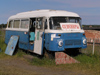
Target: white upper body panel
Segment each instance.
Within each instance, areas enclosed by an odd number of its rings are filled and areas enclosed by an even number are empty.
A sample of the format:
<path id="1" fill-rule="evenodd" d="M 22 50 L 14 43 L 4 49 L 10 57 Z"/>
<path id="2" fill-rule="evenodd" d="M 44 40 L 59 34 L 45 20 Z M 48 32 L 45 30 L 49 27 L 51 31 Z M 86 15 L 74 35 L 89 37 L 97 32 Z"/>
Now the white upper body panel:
<path id="1" fill-rule="evenodd" d="M 75 17 L 79 17 L 79 15 L 75 13 L 66 11 L 58 10 L 34 10 L 36 11 L 32 11 L 19 13 L 10 17 L 9 17 L 8 21 L 13 19 L 26 18 L 39 17 L 43 17 L 43 16 L 47 17 L 56 16 L 62 16 Z"/>
<path id="2" fill-rule="evenodd" d="M 45 30 L 45 33 L 84 33 L 84 30 L 66 30 L 68 31 L 60 30 Z"/>
<path id="3" fill-rule="evenodd" d="M 19 19 L 26 19 L 38 17 L 47 17 L 60 16 L 73 17 L 80 17 L 78 14 L 71 12 L 59 10 L 34 10 L 36 11 L 32 11 L 19 13 L 10 17 L 9 16 L 8 23 L 10 20 Z M 45 33 L 84 33 L 84 31 L 82 29 L 78 30 L 73 30 L 75 31 L 69 30 L 66 31 L 62 30 L 49 30 L 51 29 L 47 30 L 49 29 L 45 30 Z M 16 28 L 6 28 L 6 30 L 19 31 L 24 31 L 28 32 L 29 31 L 29 27 L 28 29 Z"/>
<path id="4" fill-rule="evenodd" d="M 66 30 L 68 31 L 60 30 L 50 30 L 46 29 L 45 32 L 46 33 L 84 33 L 84 30 L 80 29 L 82 30 Z M 29 32 L 29 29 L 25 29 L 15 28 L 6 28 L 6 30 L 15 31 L 20 31 Z"/>

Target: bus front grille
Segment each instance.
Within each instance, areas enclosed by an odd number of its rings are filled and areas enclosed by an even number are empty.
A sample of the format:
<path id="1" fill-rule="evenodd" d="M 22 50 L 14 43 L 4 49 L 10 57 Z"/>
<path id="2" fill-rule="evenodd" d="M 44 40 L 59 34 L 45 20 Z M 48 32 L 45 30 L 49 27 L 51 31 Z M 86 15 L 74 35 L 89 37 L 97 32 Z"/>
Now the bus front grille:
<path id="1" fill-rule="evenodd" d="M 65 46 L 72 46 L 73 44 L 73 46 L 77 45 L 81 45 L 81 40 L 78 40 L 74 39 L 76 40 L 65 40 Z"/>

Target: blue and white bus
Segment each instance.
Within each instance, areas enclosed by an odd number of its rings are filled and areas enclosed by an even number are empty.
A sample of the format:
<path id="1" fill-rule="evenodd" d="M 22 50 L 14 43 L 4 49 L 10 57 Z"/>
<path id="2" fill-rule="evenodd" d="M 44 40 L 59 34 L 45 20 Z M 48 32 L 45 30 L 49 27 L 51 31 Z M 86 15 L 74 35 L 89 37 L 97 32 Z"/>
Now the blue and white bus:
<path id="1" fill-rule="evenodd" d="M 5 43 L 8 44 L 9 40 L 12 35 L 19 36 L 18 47 L 22 49 L 31 51 L 32 52 L 37 54 L 42 55 L 43 53 L 44 48 L 49 51 L 53 52 L 60 51 L 64 51 L 68 49 L 77 49 L 86 48 L 87 46 L 86 38 L 85 35 L 84 31 L 81 26 L 81 19 L 79 15 L 75 13 L 66 11 L 58 10 L 34 10 L 36 11 L 32 11 L 19 13 L 10 17 L 9 17 L 7 25 L 5 39 Z"/>

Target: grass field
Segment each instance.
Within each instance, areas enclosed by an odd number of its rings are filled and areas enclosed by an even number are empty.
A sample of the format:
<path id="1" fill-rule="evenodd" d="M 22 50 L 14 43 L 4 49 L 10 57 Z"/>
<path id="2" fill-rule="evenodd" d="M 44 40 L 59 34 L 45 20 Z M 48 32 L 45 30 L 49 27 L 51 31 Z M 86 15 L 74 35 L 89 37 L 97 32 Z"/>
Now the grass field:
<path id="1" fill-rule="evenodd" d="M 0 31 L 0 47 L 2 51 L 4 51 L 6 47 L 6 44 L 4 43 L 5 37 L 5 32 L 4 31 Z"/>
<path id="2" fill-rule="evenodd" d="M 69 64 L 59 65 L 55 65 L 55 60 L 53 59 L 45 58 L 45 57 L 41 59 L 42 58 L 39 58 L 35 55 L 31 56 L 34 58 L 29 59 L 28 57 L 28 59 L 23 57 L 23 56 L 28 55 L 32 55 L 31 53 L 27 53 L 22 50 L 19 49 L 16 55 L 12 56 L 9 56 L 4 53 L 6 48 L 6 44 L 4 43 L 4 32 L 1 33 L 0 31 L 0 35 L 2 34 L 3 36 L 1 37 L 0 38 L 0 47 L 2 51 L 0 53 L 0 75 L 40 75 L 44 72 L 40 72 L 42 73 L 40 74 L 36 71 L 34 72 L 35 71 L 31 71 L 31 66 L 35 66 L 42 67 L 48 69 L 48 68 L 52 71 L 50 72 L 54 72 L 54 71 L 59 73 L 61 71 L 65 71 L 65 72 L 67 71 L 75 73 L 74 75 L 78 75 L 78 73 L 85 75 L 100 75 L 100 49 L 99 45 L 96 45 L 95 48 L 95 53 L 96 54 L 92 55 L 92 45 L 87 45 L 89 46 L 85 49 L 82 49 L 81 52 L 83 53 L 75 57 L 73 57 L 79 61 L 81 62 L 79 64 L 75 63 L 77 64 Z M 5 67 L 5 65 L 8 60 L 10 61 L 11 59 L 14 63 L 15 62 L 18 60 L 20 62 L 16 63 L 16 65 L 20 64 L 18 65 L 22 64 L 21 65 L 25 64 L 26 63 L 22 63 L 23 61 L 27 62 L 26 65 L 24 65 L 24 68 L 20 67 L 20 68 L 16 66 L 15 68 L 13 65 L 11 67 L 6 65 Z M 27 65 L 30 65 L 30 69 L 29 67 L 30 70 L 25 69 L 28 68 Z M 71 75 L 73 75 L 72 73 Z M 21 60 L 21 63 L 20 61 Z M 4 63 L 1 63 L 2 62 Z"/>

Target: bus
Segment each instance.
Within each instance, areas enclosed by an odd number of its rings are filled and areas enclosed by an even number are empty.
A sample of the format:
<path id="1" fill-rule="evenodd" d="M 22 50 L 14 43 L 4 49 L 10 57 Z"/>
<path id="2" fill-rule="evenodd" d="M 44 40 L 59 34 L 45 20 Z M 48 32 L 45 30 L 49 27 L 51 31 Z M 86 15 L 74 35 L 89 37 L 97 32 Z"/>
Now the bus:
<path id="1" fill-rule="evenodd" d="M 67 50 L 68 49 L 79 49 L 86 48 L 87 46 L 87 42 L 84 31 L 82 28 L 81 21 L 81 19 L 79 15 L 73 12 L 66 11 L 62 10 L 34 10 L 36 11 L 31 11 L 19 13 L 8 18 L 6 32 L 5 38 L 5 42 L 7 45 L 11 37 L 12 36 L 18 36 L 19 38 L 18 43 L 18 47 L 22 49 L 27 50 L 34 53 L 41 55 L 43 55 L 44 49 L 44 48 L 49 51 L 52 52 L 62 52 Z"/>

